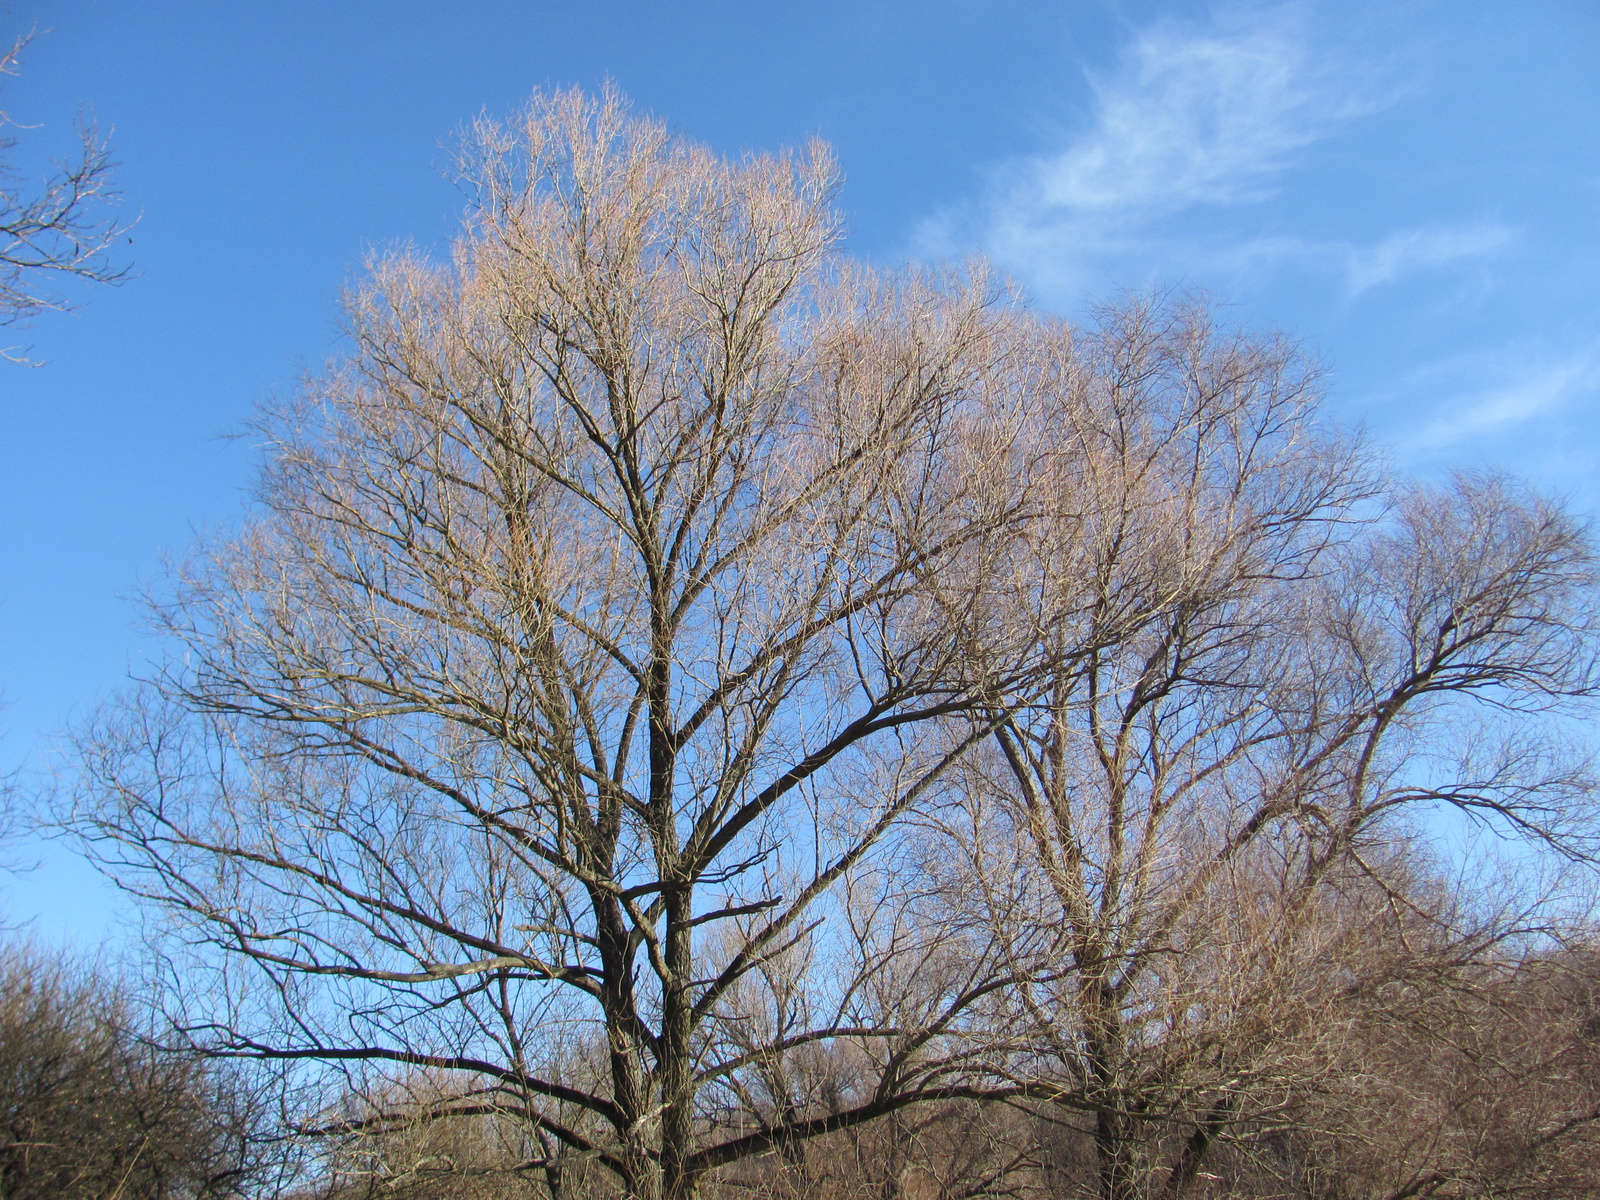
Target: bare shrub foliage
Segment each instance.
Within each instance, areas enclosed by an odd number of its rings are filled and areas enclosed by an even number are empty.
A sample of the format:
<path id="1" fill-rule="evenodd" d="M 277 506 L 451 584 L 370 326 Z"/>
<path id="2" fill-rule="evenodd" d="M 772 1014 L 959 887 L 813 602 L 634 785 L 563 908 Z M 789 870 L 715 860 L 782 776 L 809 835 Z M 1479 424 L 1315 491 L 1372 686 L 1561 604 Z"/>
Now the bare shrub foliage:
<path id="1" fill-rule="evenodd" d="M 0 978 L 0 1191 L 10 1200 L 102 1200 L 180 1200 L 241 1195 L 260 1179 L 267 1164 L 256 1141 L 259 1126 L 251 1098 L 213 1065 L 194 1056 L 165 1053 L 144 1038 L 132 1009 L 114 988 L 31 949 L 12 945 Z"/>

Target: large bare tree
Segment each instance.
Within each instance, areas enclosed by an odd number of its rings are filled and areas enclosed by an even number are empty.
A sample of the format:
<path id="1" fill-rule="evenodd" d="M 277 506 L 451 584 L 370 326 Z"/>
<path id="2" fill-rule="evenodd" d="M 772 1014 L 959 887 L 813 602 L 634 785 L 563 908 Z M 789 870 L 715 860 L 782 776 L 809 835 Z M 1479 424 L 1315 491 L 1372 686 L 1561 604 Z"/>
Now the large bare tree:
<path id="1" fill-rule="evenodd" d="M 1444 809 L 1575 857 L 1587 857 L 1592 773 L 1569 720 L 1595 689 L 1595 555 L 1583 525 L 1557 506 L 1499 478 L 1463 476 L 1441 487 L 1391 487 L 1378 494 L 1359 449 L 1318 434 L 1309 382 L 1287 347 L 1219 332 L 1203 307 L 1136 303 L 1116 311 L 1079 345 L 1085 459 L 1113 473 L 1125 501 L 1091 545 L 1098 591 L 1112 603 L 1156 580 L 1149 619 L 1096 639 L 1088 656 L 1062 661 L 1048 686 L 1015 701 L 983 750 L 963 762 L 968 822 L 955 831 L 974 868 L 958 882 L 1013 954 L 1021 983 L 997 1009 L 999 1061 L 1084 1122 L 1104 1200 L 1188 1193 L 1219 1142 L 1272 1127 L 1287 1105 L 1335 1068 L 1365 988 L 1407 985 L 1490 952 L 1508 927 L 1487 915 L 1393 933 L 1397 912 L 1420 911 L 1418 838 Z"/>
<path id="2" fill-rule="evenodd" d="M 1079 644 L 1083 459 L 1068 439 L 1065 334 L 1034 322 L 983 271 L 878 273 L 837 257 L 833 167 L 824 149 L 727 161 L 628 111 L 619 97 L 540 97 L 512 124 L 479 123 L 461 160 L 472 208 L 448 266 L 405 252 L 379 261 L 348 301 L 350 352 L 261 425 L 268 452 L 257 510 L 240 531 L 198 547 L 154 612 L 181 649 L 172 666 L 86 737 L 78 818 L 95 854 L 125 887 L 162 905 L 191 944 L 221 950 L 212 987 L 189 985 L 191 1035 L 218 1051 L 337 1067 L 366 1103 L 320 1119 L 330 1133 L 418 1120 L 418 1103 L 390 1107 L 396 1070 L 430 1071 L 421 1117 L 514 1116 L 528 1140 L 521 1167 L 559 1191 L 572 1163 L 601 1164 L 631 1197 L 686 1197 L 709 1170 L 926 1099 L 965 1096 L 963 1014 L 1006 981 L 990 932 L 952 920 L 905 883 L 900 818 L 943 787 L 950 765 L 991 729 L 1004 698 Z M 849 1045 L 855 1083 L 819 1104 L 816 1060 Z"/>
<path id="3" fill-rule="evenodd" d="M 1083 330 L 1030 313 L 983 270 L 877 272 L 841 257 L 827 151 L 724 160 L 605 97 L 562 93 L 471 131 L 461 159 L 470 212 L 447 264 L 408 251 L 378 260 L 347 302 L 349 351 L 260 422 L 266 454 L 257 507 L 239 531 L 200 544 L 152 608 L 177 647 L 169 666 L 83 735 L 74 822 L 119 883 L 158 906 L 189 951 L 173 1014 L 185 1036 L 215 1052 L 277 1061 L 313 1098 L 302 1122 L 378 1178 L 432 1178 L 439 1147 L 457 1146 L 555 1196 L 612 1186 L 635 1198 L 683 1200 L 720 1168 L 767 1154 L 728 1186 L 801 1186 L 806 1142 L 835 1134 L 900 1146 L 865 1123 L 1003 1100 L 1030 1108 L 982 1117 L 1020 1149 L 976 1152 L 968 1126 L 940 1125 L 949 1178 L 981 1191 L 1048 1174 L 1025 1140 L 1035 1117 L 1082 1124 L 1105 1200 L 1192 1189 L 1218 1145 L 1273 1125 L 1330 1069 L 1354 994 L 1397 971 L 1364 951 L 1408 942 L 1407 813 L 1442 804 L 1581 855 L 1587 769 L 1557 748 L 1568 707 L 1593 691 L 1593 562 L 1585 531 L 1559 507 L 1489 477 L 1431 490 L 1388 486 L 1361 445 L 1319 423 L 1316 371 L 1283 339 L 1225 331 L 1196 301 L 1128 301 Z M 1463 940 L 1432 938 L 1418 971 L 1493 942 L 1493 923 Z"/>

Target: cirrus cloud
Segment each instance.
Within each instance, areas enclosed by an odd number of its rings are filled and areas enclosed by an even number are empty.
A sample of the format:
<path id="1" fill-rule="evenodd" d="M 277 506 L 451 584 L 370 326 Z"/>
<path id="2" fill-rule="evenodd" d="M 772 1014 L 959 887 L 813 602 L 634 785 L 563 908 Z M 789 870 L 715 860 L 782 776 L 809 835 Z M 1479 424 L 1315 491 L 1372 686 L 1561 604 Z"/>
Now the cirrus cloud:
<path id="1" fill-rule="evenodd" d="M 1220 7 L 1204 22 L 1161 21 L 1134 34 L 1109 70 L 1090 76 L 1091 103 L 1084 122 L 1059 148 L 992 168 L 983 196 L 963 210 L 944 212 L 922 223 L 912 238 L 915 252 L 936 258 L 975 244 L 1046 294 L 1081 284 L 1109 264 L 1152 263 L 1212 273 L 1256 265 L 1275 257 L 1293 261 L 1343 259 L 1353 291 L 1377 285 L 1408 267 L 1446 261 L 1472 241 L 1456 232 L 1399 234 L 1370 250 L 1291 236 L 1270 238 L 1173 227 L 1192 210 L 1221 211 L 1270 200 L 1307 148 L 1394 102 L 1405 90 L 1390 67 L 1342 48 L 1336 40 L 1313 36 L 1311 9 L 1293 5 Z"/>

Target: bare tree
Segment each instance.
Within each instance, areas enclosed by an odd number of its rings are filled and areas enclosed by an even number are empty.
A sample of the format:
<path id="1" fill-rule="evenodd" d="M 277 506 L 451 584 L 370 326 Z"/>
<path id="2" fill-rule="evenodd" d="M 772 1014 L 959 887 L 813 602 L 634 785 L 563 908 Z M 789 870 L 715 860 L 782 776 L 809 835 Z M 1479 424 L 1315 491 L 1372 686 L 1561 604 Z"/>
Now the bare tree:
<path id="1" fill-rule="evenodd" d="M 211 986 L 190 985 L 189 1032 L 214 1050 L 336 1070 L 333 1092 L 370 1098 L 307 1120 L 330 1135 L 417 1121 L 417 1105 L 387 1111 L 395 1070 L 427 1068 L 454 1082 L 421 1115 L 466 1120 L 490 1113 L 523 1122 L 531 1152 L 516 1168 L 560 1193 L 574 1163 L 601 1165 L 630 1197 L 688 1197 L 713 1169 L 925 1101 L 973 1094 L 961 1021 L 1005 980 L 990 930 L 958 922 L 905 880 L 902 818 L 945 786 L 951 764 L 990 731 L 997 697 L 1015 693 L 1076 642 L 1083 458 L 1063 437 L 1065 332 L 1035 323 L 982 271 L 877 273 L 835 255 L 834 170 L 825 150 L 728 162 L 627 111 L 620 98 L 540 97 L 511 125 L 480 121 L 462 158 L 472 208 L 448 268 L 406 252 L 380 261 L 348 302 L 350 353 L 261 426 L 270 450 L 257 513 L 239 534 L 200 547 L 154 611 L 182 649 L 173 666 L 85 737 L 77 820 L 95 856 L 126 888 L 163 906 L 192 945 L 220 950 Z M 818 1052 L 851 1056 L 854 1082 L 832 1088 Z M 974 716 L 952 742 L 949 718 Z"/>
<path id="2" fill-rule="evenodd" d="M 62 310 L 69 305 L 49 284 L 50 279 L 69 276 L 112 284 L 126 277 L 127 267 L 114 264 L 107 251 L 125 230 L 104 209 L 117 198 L 111 186 L 112 163 L 108 146 L 92 124 L 80 124 L 81 154 L 76 162 L 62 164 L 34 188 L 3 157 L 19 144 L 16 138 L 0 137 L 0 326 L 23 325 L 41 312 Z M 21 54 L 35 34 L 20 35 L 0 56 L 0 76 L 16 74 Z M 16 124 L 0 109 L 0 125 Z M 5 356 L 21 362 L 14 350 L 4 350 Z"/>
<path id="3" fill-rule="evenodd" d="M 1135 303 L 1111 312 L 1082 347 L 1082 437 L 1105 448 L 1085 458 L 1115 471 L 1125 502 L 1093 542 L 1097 588 L 1110 604 L 1151 586 L 1152 617 L 1065 663 L 1045 690 L 1014 702 L 984 751 L 964 761 L 968 822 L 956 834 L 973 858 L 960 892 L 979 901 L 1027 981 L 996 1007 L 998 1062 L 1086 1122 L 1105 1200 L 1188 1193 L 1218 1144 L 1269 1128 L 1288 1103 L 1334 1071 L 1363 986 L 1416 965 L 1466 961 L 1495 942 L 1492 922 L 1427 948 L 1379 935 L 1414 899 L 1403 847 L 1409 813 L 1442 806 L 1574 856 L 1589 853 L 1585 810 L 1593 785 L 1584 754 L 1563 749 L 1564 719 L 1594 692 L 1595 557 L 1583 527 L 1558 507 L 1500 479 L 1463 476 L 1443 488 L 1402 487 L 1382 509 L 1358 450 L 1316 432 L 1310 376 L 1286 346 L 1219 332 L 1201 307 Z M 1374 942 L 1408 949 L 1398 960 L 1369 953 Z"/>
<path id="4" fill-rule="evenodd" d="M 302 1130 L 422 1191 L 499 1174 L 557 1197 L 592 1191 L 682 1200 L 711 1178 L 730 1188 L 822 1187 L 805 1144 L 940 1147 L 911 1174 L 977 1196 L 1050 1177 L 1016 1122 L 1083 1125 L 1106 1200 L 1191 1191 L 1220 1146 L 1269 1133 L 1332 1067 L 1376 969 L 1365 951 L 1418 906 L 1402 841 L 1408 813 L 1441 804 L 1583 856 L 1587 764 L 1559 750 L 1560 720 L 1593 690 L 1593 559 L 1584 530 L 1559 508 L 1498 479 L 1464 477 L 1445 489 L 1386 489 L 1361 445 L 1318 424 L 1316 373 L 1284 340 L 1221 331 L 1200 302 L 1128 302 L 1085 332 L 1029 313 L 983 270 L 875 272 L 840 257 L 827 151 L 722 160 L 605 95 L 540 97 L 512 123 L 479 122 L 461 157 L 470 210 L 448 266 L 405 252 L 378 261 L 347 302 L 349 352 L 260 422 L 267 453 L 256 510 L 238 533 L 201 544 L 152 610 L 178 647 L 169 666 L 83 735 L 73 824 L 121 885 L 158 905 L 194 956 L 173 1018 L 196 1046 L 280 1064 L 308 1096 Z M 984 1102 L 982 1150 L 936 1118 Z M 1432 940 L 1416 964 L 1443 961 L 1490 933 Z"/>

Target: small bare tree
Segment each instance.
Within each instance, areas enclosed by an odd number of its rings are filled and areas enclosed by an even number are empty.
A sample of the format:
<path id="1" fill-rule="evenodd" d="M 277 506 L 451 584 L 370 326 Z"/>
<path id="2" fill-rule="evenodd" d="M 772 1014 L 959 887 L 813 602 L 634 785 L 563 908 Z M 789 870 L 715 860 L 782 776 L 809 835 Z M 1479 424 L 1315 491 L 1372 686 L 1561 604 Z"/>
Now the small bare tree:
<path id="1" fill-rule="evenodd" d="M 371 1100 L 310 1121 L 327 1132 L 494 1114 L 522 1122 L 534 1151 L 516 1167 L 560 1191 L 573 1163 L 600 1164 L 629 1196 L 686 1198 L 709 1171 L 926 1100 L 969 1095 L 961 1020 L 1006 980 L 988 929 L 956 923 L 905 882 L 902 818 L 945 786 L 951 764 L 989 731 L 996 702 L 1081 645 L 1073 637 L 1084 463 L 1058 411 L 1070 402 L 1058 330 L 1042 332 L 984 272 L 879 274 L 835 256 L 834 170 L 825 150 L 728 162 L 627 111 L 620 98 L 540 97 L 514 124 L 478 123 L 462 158 L 473 206 L 448 268 L 405 252 L 379 262 L 348 302 L 350 353 L 261 426 L 269 448 L 258 512 L 239 534 L 200 547 L 154 611 L 182 649 L 173 666 L 85 737 L 77 820 L 95 856 L 126 888 L 163 906 L 193 945 L 221 950 L 213 988 L 189 987 L 191 1033 L 215 1051 L 338 1069 L 337 1088 Z M 442 1072 L 456 1090 L 391 1114 L 384 1104 L 397 1068 Z M 817 1069 L 820 1050 L 853 1057 L 854 1082 L 833 1090 Z M 964 712 L 972 728 L 951 742 L 949 719 Z"/>
<path id="2" fill-rule="evenodd" d="M 963 763 L 970 822 L 957 834 L 975 865 L 960 887 L 983 906 L 1026 982 L 997 1007 L 997 1062 L 1087 1122 L 1104 1200 L 1187 1194 L 1214 1148 L 1244 1128 L 1258 1130 L 1334 1065 L 1363 981 L 1399 969 L 1367 951 L 1395 908 L 1413 904 L 1396 838 L 1411 830 L 1405 814 L 1441 805 L 1577 856 L 1588 852 L 1583 815 L 1593 785 L 1584 755 L 1562 751 L 1563 718 L 1594 692 L 1595 558 L 1583 527 L 1558 507 L 1499 479 L 1463 476 L 1443 488 L 1403 488 L 1381 509 L 1358 450 L 1316 432 L 1308 373 L 1286 346 L 1217 332 L 1203 308 L 1137 303 L 1111 313 L 1082 348 L 1081 434 L 1126 499 L 1091 543 L 1098 594 L 1119 607 L 1130 589 L 1150 588 L 1151 617 L 1063 664 L 1043 691 L 1012 704 L 984 750 Z"/>
<path id="3" fill-rule="evenodd" d="M 127 268 L 114 263 L 107 252 L 124 229 L 104 209 L 116 196 L 111 186 L 112 163 L 108 146 L 91 123 L 80 126 L 81 154 L 76 163 L 62 164 L 36 188 L 30 187 L 3 157 L 17 146 L 17 139 L 0 136 L 0 326 L 23 325 L 41 312 L 67 308 L 66 300 L 48 285 L 52 277 L 71 276 L 109 284 L 125 277 Z M 0 76 L 16 74 L 21 54 L 35 34 L 19 36 L 0 56 Z M 0 127 L 11 122 L 7 113 L 0 109 Z M 21 362 L 15 350 L 2 350 L 5 356 Z"/>

